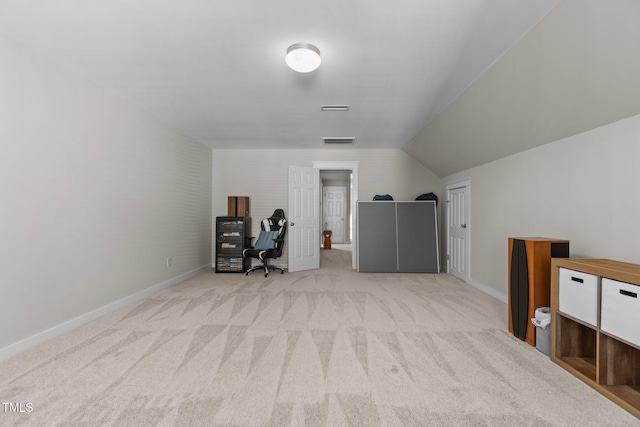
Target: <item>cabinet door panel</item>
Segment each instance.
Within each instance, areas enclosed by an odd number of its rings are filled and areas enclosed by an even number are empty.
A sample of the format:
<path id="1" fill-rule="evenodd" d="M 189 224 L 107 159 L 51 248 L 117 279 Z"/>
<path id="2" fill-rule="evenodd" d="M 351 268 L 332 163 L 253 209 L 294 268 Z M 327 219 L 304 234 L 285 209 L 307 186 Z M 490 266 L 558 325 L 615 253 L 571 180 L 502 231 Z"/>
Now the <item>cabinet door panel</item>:
<path id="1" fill-rule="evenodd" d="M 374 201 L 376 202 L 358 202 L 358 271 L 365 272 L 397 272 L 396 214 L 394 202 Z"/>
<path id="2" fill-rule="evenodd" d="M 435 202 L 431 201 L 422 201 L 418 202 L 397 202 L 398 249 L 399 271 L 404 272 L 420 272 L 435 273 L 439 272 L 438 247 Z"/>

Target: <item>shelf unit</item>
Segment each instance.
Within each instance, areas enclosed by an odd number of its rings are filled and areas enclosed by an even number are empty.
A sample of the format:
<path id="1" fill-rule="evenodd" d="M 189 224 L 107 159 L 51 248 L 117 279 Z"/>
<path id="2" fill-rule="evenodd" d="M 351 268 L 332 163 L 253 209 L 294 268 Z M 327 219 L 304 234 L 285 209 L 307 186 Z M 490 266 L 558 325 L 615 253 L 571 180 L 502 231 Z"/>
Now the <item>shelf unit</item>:
<path id="1" fill-rule="evenodd" d="M 629 342 L 600 329 L 601 308 L 601 279 L 606 278 L 637 286 L 640 293 L 640 265 L 631 264 L 603 259 L 556 259 L 551 260 L 551 360 L 573 374 L 584 382 L 636 416 L 640 418 L 640 344 Z M 559 302 L 560 276 L 560 268 L 597 276 L 598 280 L 598 317 L 597 325 L 592 325 L 561 311 Z"/>
<path id="2" fill-rule="evenodd" d="M 216 255 L 215 269 L 216 273 L 244 273 L 251 267 L 251 258 L 243 258 L 243 250 L 250 246 L 251 238 L 249 235 L 251 231 L 251 219 L 248 217 L 224 216 L 220 217 L 216 217 Z"/>

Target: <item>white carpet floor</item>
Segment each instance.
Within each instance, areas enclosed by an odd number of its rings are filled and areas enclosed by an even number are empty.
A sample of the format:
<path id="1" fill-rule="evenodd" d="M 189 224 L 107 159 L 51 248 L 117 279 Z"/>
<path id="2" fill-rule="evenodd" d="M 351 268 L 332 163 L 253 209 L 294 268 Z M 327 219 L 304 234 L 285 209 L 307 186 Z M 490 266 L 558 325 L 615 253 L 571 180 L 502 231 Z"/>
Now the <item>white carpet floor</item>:
<path id="1" fill-rule="evenodd" d="M 553 363 L 547 357 L 508 333 L 506 305 L 447 274 L 371 274 L 352 272 L 350 247 L 340 245 L 322 252 L 321 269 L 307 272 L 241 275 L 207 272 L 0 363 L 0 401 L 33 405 L 31 412 L 13 413 L 0 410 L 0 425 L 31 426 L 533 426 L 640 426 L 640 421 Z"/>

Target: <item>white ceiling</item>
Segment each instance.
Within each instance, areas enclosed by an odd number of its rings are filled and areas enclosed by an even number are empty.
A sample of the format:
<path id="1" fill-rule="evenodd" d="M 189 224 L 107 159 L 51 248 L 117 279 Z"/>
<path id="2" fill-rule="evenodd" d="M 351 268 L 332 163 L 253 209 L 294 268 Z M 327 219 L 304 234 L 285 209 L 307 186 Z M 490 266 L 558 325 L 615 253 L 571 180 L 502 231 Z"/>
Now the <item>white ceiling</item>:
<path id="1" fill-rule="evenodd" d="M 147 112 L 178 131 L 215 148 L 324 148 L 321 137 L 356 136 L 353 148 L 401 148 L 556 5 L 559 0 L 331 0 L 319 1 L 293 0 L 0 0 L 0 34 L 64 67 Z M 288 45 L 298 42 L 311 42 L 322 51 L 322 65 L 315 72 L 300 75 L 287 68 L 284 58 Z M 322 104 L 349 104 L 349 112 L 320 112 Z"/>

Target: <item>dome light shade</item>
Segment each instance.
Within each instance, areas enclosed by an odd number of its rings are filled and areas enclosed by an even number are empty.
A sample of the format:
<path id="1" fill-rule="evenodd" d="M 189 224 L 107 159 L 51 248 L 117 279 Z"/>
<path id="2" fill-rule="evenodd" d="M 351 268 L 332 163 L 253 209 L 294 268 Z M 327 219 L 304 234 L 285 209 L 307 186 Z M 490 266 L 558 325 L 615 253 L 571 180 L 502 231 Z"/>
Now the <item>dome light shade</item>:
<path id="1" fill-rule="evenodd" d="M 321 62 L 320 51 L 316 46 L 306 43 L 296 43 L 287 48 L 286 62 L 289 67 L 295 71 L 302 73 L 307 73 L 313 71 L 318 68 Z"/>

